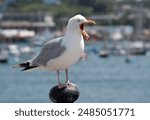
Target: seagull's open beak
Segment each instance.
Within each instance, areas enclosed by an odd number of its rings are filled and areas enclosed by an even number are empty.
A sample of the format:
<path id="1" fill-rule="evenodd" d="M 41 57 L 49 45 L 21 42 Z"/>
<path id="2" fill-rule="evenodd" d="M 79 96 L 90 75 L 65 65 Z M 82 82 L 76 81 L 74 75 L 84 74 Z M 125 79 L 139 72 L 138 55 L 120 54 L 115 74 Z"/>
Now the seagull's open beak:
<path id="1" fill-rule="evenodd" d="M 88 41 L 90 38 L 86 31 L 85 32 L 84 25 L 87 24 L 97 24 L 92 20 L 88 20 L 86 21 L 81 24 L 80 25 L 81 32 L 83 36 L 85 39 L 86 40 Z"/>

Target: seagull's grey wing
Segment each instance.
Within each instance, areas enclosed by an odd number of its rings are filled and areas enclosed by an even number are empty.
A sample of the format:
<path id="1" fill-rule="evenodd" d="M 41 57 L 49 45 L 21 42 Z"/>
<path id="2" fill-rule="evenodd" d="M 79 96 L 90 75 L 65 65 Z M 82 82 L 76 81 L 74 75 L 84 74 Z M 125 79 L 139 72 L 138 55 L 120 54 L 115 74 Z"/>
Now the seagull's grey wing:
<path id="1" fill-rule="evenodd" d="M 40 53 L 32 60 L 31 65 L 31 66 L 36 65 L 46 65 L 49 60 L 52 59 L 59 57 L 61 54 L 62 56 L 62 53 L 66 50 L 65 46 L 62 45 L 62 38 L 57 38 L 52 40 L 51 40 L 46 43 L 45 44 L 42 49 Z"/>

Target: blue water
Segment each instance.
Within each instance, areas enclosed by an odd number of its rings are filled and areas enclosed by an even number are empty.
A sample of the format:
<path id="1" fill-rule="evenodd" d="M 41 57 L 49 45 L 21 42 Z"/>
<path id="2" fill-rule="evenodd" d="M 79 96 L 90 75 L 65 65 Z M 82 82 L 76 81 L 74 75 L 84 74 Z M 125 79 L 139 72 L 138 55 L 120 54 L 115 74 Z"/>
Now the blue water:
<path id="1" fill-rule="evenodd" d="M 80 93 L 80 98 L 75 102 L 82 103 L 86 102 L 93 103 L 97 103 L 106 102 L 110 103 L 123 102 L 129 103 L 134 102 L 146 102 L 144 103 L 150 102 L 150 56 L 135 56 L 130 58 L 131 62 L 126 64 L 124 56 L 111 56 L 106 59 L 97 57 L 99 56 L 89 51 L 98 45 L 94 44 L 86 47 L 88 52 L 88 56 L 87 61 L 81 61 L 76 64 L 69 69 L 69 73 L 70 81 L 74 83 L 79 87 Z M 12 67 L 16 62 L 12 59 L 10 59 L 8 64 L 0 64 L 0 102 L 33 102 L 37 103 L 38 102 L 45 103 L 50 102 L 48 94 L 50 89 L 57 83 L 56 74 L 55 72 L 40 71 L 26 72 L 22 72 L 18 69 L 13 69 Z M 60 78 L 64 79 L 63 71 Z"/>

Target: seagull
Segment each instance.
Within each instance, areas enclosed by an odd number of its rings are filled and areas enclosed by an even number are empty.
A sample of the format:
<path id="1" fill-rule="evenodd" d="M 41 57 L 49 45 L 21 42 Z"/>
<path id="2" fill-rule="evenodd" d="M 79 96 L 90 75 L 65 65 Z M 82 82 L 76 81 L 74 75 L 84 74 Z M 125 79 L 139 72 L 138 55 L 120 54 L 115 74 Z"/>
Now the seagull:
<path id="1" fill-rule="evenodd" d="M 69 19 L 68 24 L 67 22 L 66 32 L 63 37 L 55 38 L 46 42 L 41 49 L 41 50 L 36 56 L 29 60 L 19 64 L 18 64 L 13 67 L 19 67 L 23 68 L 22 71 L 42 70 L 55 71 L 57 72 L 58 86 L 60 88 L 62 88 L 66 86 L 70 83 L 69 81 L 68 72 L 68 68 L 72 65 L 76 63 L 84 54 L 84 39 L 87 40 L 91 39 L 90 38 L 88 34 L 87 34 L 85 30 L 84 25 L 89 24 L 94 24 L 96 23 L 92 20 L 88 20 L 83 16 L 79 14 L 78 14 Z M 60 75 L 60 70 L 65 70 L 66 81 L 63 85 L 60 81 L 59 73 Z"/>

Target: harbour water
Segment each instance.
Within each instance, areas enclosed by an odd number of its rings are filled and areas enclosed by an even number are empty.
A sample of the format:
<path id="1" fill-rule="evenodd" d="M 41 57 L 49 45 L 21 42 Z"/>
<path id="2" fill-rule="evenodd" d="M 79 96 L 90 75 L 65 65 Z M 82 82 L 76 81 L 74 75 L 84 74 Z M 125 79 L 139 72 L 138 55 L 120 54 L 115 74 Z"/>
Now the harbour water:
<path id="1" fill-rule="evenodd" d="M 115 102 L 123 103 L 121 102 L 129 103 L 133 102 L 136 103 L 143 102 L 145 103 L 150 102 L 150 56 L 132 56 L 130 59 L 130 63 L 125 62 L 126 56 L 110 56 L 107 58 L 100 58 L 96 53 L 90 52 L 93 48 L 98 47 L 98 43 L 86 46 L 87 52 L 87 60 L 83 61 L 80 61 L 69 69 L 69 73 L 70 81 L 76 84 L 79 88 L 80 92 L 80 96 L 77 102 L 80 103 L 106 103 L 104 102 L 111 103 L 117 103 Z M 0 102 L 9 102 L 7 103 L 16 102 L 23 102 L 27 103 L 29 102 L 38 103 L 36 102 L 44 103 L 48 103 L 50 102 L 48 94 L 50 89 L 57 83 L 56 73 L 54 72 L 41 71 L 25 72 L 20 72 L 20 70 L 11 67 L 16 63 L 13 58 L 10 58 L 8 64 L 0 64 Z M 61 79 L 64 79 L 64 72 L 61 73 Z"/>

